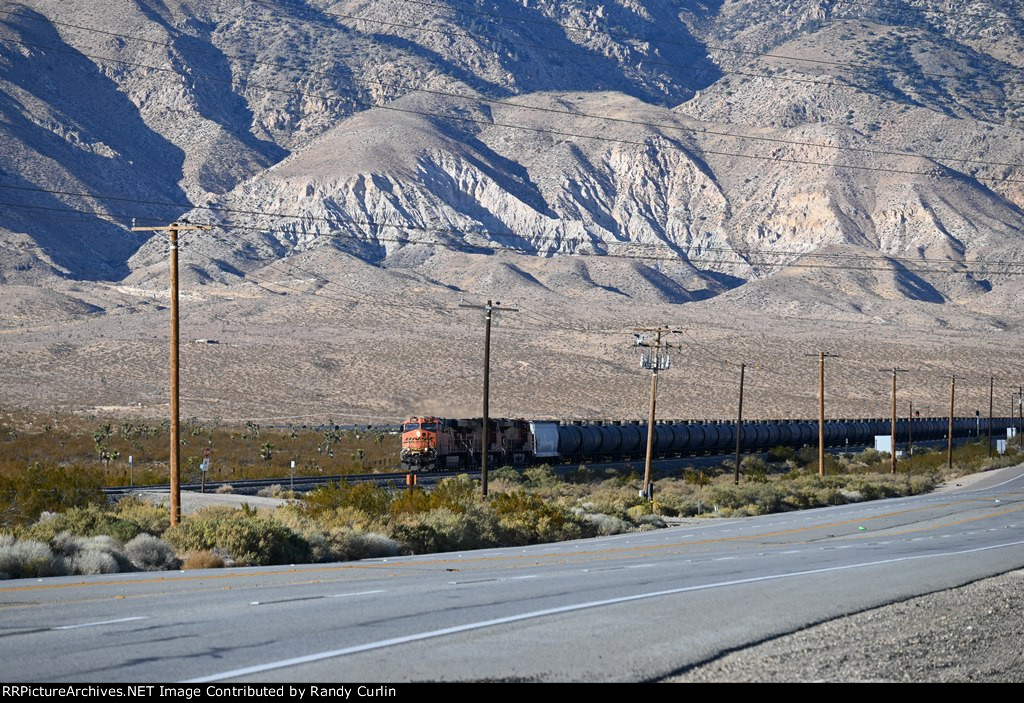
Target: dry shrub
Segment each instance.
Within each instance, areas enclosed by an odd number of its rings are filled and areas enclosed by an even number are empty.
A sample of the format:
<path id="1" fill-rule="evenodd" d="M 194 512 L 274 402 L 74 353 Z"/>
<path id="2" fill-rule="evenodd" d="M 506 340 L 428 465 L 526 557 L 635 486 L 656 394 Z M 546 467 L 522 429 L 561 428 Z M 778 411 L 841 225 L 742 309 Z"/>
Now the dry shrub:
<path id="1" fill-rule="evenodd" d="M 70 574 L 86 575 L 128 572 L 136 570 L 131 562 L 114 539 L 108 535 L 98 535 L 90 537 L 84 537 L 65 532 L 56 536 L 50 544 L 55 556 L 63 562 L 63 571 Z"/>
<path id="2" fill-rule="evenodd" d="M 582 516 L 592 523 L 597 531 L 597 534 L 603 536 L 618 534 L 632 530 L 632 525 L 624 520 L 618 517 L 601 513 L 589 513 Z"/>
<path id="3" fill-rule="evenodd" d="M 233 485 L 225 484 L 218 487 L 215 491 L 215 493 L 220 494 L 232 494 L 234 491 Z"/>
<path id="4" fill-rule="evenodd" d="M 17 540 L 7 535 L 1 535 L 0 540 L 0 578 L 27 578 L 53 576 L 61 573 L 60 568 L 61 564 L 55 557 L 47 544 L 33 540 Z"/>
<path id="5" fill-rule="evenodd" d="M 327 539 L 329 560 L 334 561 L 350 561 L 369 558 L 391 557 L 401 555 L 404 551 L 402 544 L 390 537 L 378 533 L 343 530 L 330 532 Z"/>
<path id="6" fill-rule="evenodd" d="M 272 498 L 279 497 L 285 493 L 284 487 L 280 484 L 273 484 L 259 490 L 257 493 L 258 496 Z"/>
<path id="7" fill-rule="evenodd" d="M 180 567 L 185 570 L 224 568 L 226 563 L 223 558 L 212 550 L 197 550 L 188 554 Z"/>
<path id="8" fill-rule="evenodd" d="M 124 550 L 133 565 L 138 569 L 144 571 L 156 571 L 178 569 L 181 563 L 172 547 L 161 539 L 149 534 L 143 533 L 138 535 L 125 545 Z"/>

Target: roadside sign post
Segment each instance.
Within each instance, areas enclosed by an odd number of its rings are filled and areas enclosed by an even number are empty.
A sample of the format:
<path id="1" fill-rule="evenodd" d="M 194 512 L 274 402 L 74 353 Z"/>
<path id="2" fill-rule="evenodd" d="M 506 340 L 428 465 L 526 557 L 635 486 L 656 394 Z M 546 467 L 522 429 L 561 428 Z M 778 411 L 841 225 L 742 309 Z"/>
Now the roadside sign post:
<path id="1" fill-rule="evenodd" d="M 209 447 L 204 449 L 204 459 L 200 465 L 201 481 L 201 493 L 205 493 L 205 479 L 206 475 L 209 470 L 211 450 Z"/>

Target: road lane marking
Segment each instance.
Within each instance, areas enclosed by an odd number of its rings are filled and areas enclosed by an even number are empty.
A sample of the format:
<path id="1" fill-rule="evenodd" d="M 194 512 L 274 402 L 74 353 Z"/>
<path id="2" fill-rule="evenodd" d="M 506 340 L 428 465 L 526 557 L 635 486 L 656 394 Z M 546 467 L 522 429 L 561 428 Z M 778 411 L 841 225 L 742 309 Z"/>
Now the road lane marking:
<path id="1" fill-rule="evenodd" d="M 1024 540 L 953 552 L 909 556 L 845 565 L 724 581 L 573 604 L 539 610 L 443 628 L 366 643 L 227 671 L 187 680 L 181 683 L 208 683 L 316 662 L 389 647 L 554 615 L 692 592 L 777 580 L 844 571 L 925 559 L 944 558 L 1024 545 Z"/>
<path id="2" fill-rule="evenodd" d="M 380 589 L 376 590 L 372 590 L 349 593 L 337 594 L 332 594 L 324 596 L 327 598 L 339 598 L 357 596 L 374 594 L 387 592 L 385 589 Z"/>
<path id="3" fill-rule="evenodd" d="M 449 581 L 447 585 L 468 585 L 484 583 L 489 583 L 509 581 L 527 580 L 539 578 L 539 576 L 534 574 L 526 575 L 510 577 L 498 577 L 478 579 L 457 581 Z"/>
<path id="4" fill-rule="evenodd" d="M 136 616 L 111 620 L 110 620 L 70 625 L 51 627 L 52 630 L 67 630 L 90 627 L 121 623 L 148 619 L 148 616 Z"/>
<path id="5" fill-rule="evenodd" d="M 1018 480 L 1024 477 L 1024 472 L 1022 474 L 1002 482 L 986 488 L 975 489 L 975 490 L 970 492 L 980 492 L 990 490 L 1007 484 Z"/>
<path id="6" fill-rule="evenodd" d="M 387 592 L 384 590 L 371 590 L 367 591 L 338 594 L 329 594 L 305 596 L 261 601 L 251 601 L 249 604 L 253 606 L 300 602 L 303 601 L 318 600 L 328 598 L 339 598 Z"/>

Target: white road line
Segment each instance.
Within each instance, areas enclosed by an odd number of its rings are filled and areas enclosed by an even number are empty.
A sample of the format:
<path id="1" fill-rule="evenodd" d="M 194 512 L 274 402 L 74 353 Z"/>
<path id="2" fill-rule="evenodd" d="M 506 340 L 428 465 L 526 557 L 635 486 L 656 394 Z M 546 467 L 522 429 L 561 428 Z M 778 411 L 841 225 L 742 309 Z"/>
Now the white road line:
<path id="1" fill-rule="evenodd" d="M 456 581 L 449 581 L 447 585 L 469 585 L 487 583 L 492 583 L 506 581 L 525 580 L 538 578 L 538 575 L 522 575 L 524 576 L 506 577 L 498 577 L 479 579 Z"/>
<path id="2" fill-rule="evenodd" d="M 990 490 L 1007 484 L 1020 479 L 1024 477 L 1024 473 L 1023 473 L 1015 477 L 1007 480 L 996 485 L 981 489 L 977 489 L 976 491 L 970 491 L 973 492 L 980 492 Z"/>
<path id="3" fill-rule="evenodd" d="M 51 630 L 68 630 L 89 627 L 99 626 L 111 624 L 115 624 L 125 622 L 136 621 L 148 619 L 148 616 L 137 616 L 131 617 L 110 620 L 70 625 L 52 627 Z"/>
<path id="4" fill-rule="evenodd" d="M 366 595 L 381 593 L 387 592 L 385 589 L 380 589 L 378 590 L 373 590 L 358 592 L 326 595 L 325 598 L 339 598 L 355 596 Z"/>
<path id="5" fill-rule="evenodd" d="M 644 593 L 602 600 L 592 601 L 528 612 L 371 642 L 227 671 L 187 680 L 181 683 L 202 683 L 218 681 L 290 667 L 403 644 L 559 614 L 691 592 L 769 581 L 843 571 L 925 559 L 943 558 L 1024 545 L 1024 540 L 954 552 L 918 555 L 845 565 L 726 581 Z"/>

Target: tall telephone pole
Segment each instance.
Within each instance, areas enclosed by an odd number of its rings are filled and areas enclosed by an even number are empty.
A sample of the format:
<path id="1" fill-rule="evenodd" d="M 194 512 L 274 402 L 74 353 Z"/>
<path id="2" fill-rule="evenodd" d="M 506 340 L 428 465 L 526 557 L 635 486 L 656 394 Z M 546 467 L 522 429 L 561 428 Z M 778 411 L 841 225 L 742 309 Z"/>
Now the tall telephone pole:
<path id="1" fill-rule="evenodd" d="M 954 408 L 955 396 L 955 375 L 951 377 L 950 398 L 948 433 L 947 456 L 947 462 L 949 470 L 952 470 L 953 427 Z"/>
<path id="2" fill-rule="evenodd" d="M 1019 386 L 1018 391 L 1018 411 L 1017 415 L 1018 419 L 1018 433 L 1017 431 L 1018 448 L 1024 447 L 1024 386 Z"/>
<path id="3" fill-rule="evenodd" d="M 735 484 L 738 485 L 740 476 L 740 455 L 743 432 L 742 416 L 743 406 L 743 396 L 744 384 L 745 364 L 740 364 L 739 396 L 738 404 L 737 425 L 735 471 Z"/>
<path id="4" fill-rule="evenodd" d="M 913 458 L 913 421 L 914 419 L 913 402 L 909 400 L 908 429 L 908 455 Z"/>
<path id="5" fill-rule="evenodd" d="M 819 476 L 824 476 L 824 467 L 825 441 L 824 384 L 825 362 L 825 358 L 838 358 L 839 355 L 823 351 L 820 351 L 818 355 L 819 359 Z"/>
<path id="6" fill-rule="evenodd" d="M 212 226 L 180 224 L 173 222 L 166 226 L 144 227 L 131 227 L 131 231 L 154 231 L 167 232 L 169 244 L 171 329 L 170 352 L 170 447 L 169 463 L 170 483 L 170 523 L 173 527 L 181 521 L 180 493 L 180 470 L 179 389 L 179 306 L 178 283 L 178 235 L 180 231 L 195 230 L 211 230 Z"/>
<path id="7" fill-rule="evenodd" d="M 907 370 L 894 367 L 891 369 L 892 377 L 892 391 L 891 434 L 891 474 L 896 474 L 896 439 L 897 407 L 896 402 L 897 374 Z M 882 371 L 889 371 L 887 368 Z"/>
<path id="8" fill-rule="evenodd" d="M 671 365 L 668 349 L 679 348 L 664 341 L 662 337 L 679 331 L 666 327 L 644 328 L 634 330 L 634 346 L 645 348 L 649 350 L 641 355 L 641 367 L 651 369 L 652 374 L 648 429 L 643 490 L 644 497 L 650 502 L 653 498 L 651 487 L 651 472 L 658 374 L 659 370 L 668 370 Z"/>
<path id="9" fill-rule="evenodd" d="M 993 413 L 994 391 L 994 376 L 990 376 L 990 391 L 988 425 L 988 449 L 989 457 L 991 458 L 993 454 L 993 444 L 992 440 L 993 424 Z"/>
<path id="10" fill-rule="evenodd" d="M 490 441 L 489 430 L 489 380 L 492 314 L 496 311 L 513 312 L 518 312 L 516 308 L 501 307 L 501 303 L 488 300 L 485 305 L 474 305 L 459 303 L 462 308 L 483 309 L 485 313 L 484 379 L 483 384 L 483 405 L 481 467 L 481 484 L 482 496 L 487 497 L 488 491 L 489 445 Z"/>

